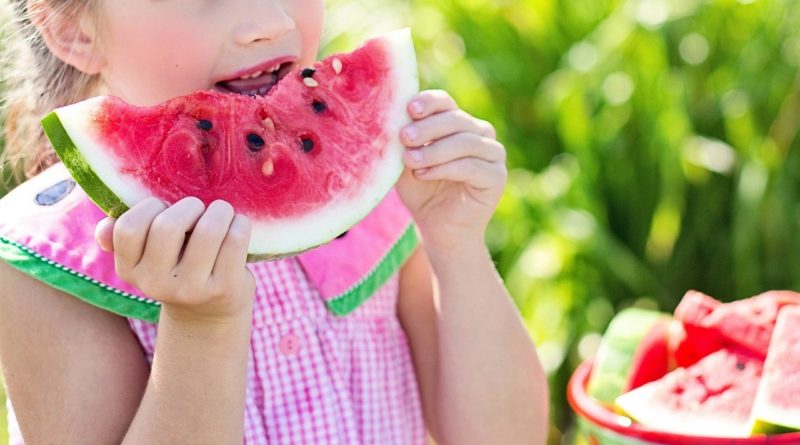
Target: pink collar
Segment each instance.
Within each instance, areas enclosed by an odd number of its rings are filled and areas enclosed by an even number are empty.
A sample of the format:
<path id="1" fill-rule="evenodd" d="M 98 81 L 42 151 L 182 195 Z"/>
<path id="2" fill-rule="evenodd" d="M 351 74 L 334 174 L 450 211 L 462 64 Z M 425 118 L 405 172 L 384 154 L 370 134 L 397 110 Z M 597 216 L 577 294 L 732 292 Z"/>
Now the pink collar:
<path id="1" fill-rule="evenodd" d="M 34 178 L 22 184 L 0 200 L 0 258 L 16 268 L 50 285 L 90 303 L 121 315 L 155 322 L 158 318 L 160 305 L 120 279 L 114 271 L 113 256 L 101 250 L 94 240 L 94 227 L 105 215 L 72 180 L 62 164 L 56 164 Z M 333 314 L 342 316 L 351 312 L 367 299 L 392 275 L 397 272 L 416 247 L 418 243 L 411 216 L 396 193 L 392 191 L 368 216 L 339 239 L 300 255 L 298 259 L 311 283 L 317 288 Z"/>

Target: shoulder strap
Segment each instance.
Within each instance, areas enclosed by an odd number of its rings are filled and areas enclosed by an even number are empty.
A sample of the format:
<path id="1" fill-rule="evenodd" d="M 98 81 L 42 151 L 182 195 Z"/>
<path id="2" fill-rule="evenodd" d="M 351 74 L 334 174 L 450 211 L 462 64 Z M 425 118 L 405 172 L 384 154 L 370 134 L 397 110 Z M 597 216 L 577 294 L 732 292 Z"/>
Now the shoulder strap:
<path id="1" fill-rule="evenodd" d="M 112 254 L 102 251 L 94 240 L 94 227 L 105 215 L 74 182 L 62 164 L 56 164 L 34 178 L 20 185 L 0 200 L 0 259 L 23 272 L 53 287 L 75 296 L 89 303 L 121 315 L 156 322 L 160 311 L 160 303 L 146 297 L 134 287 L 127 284 L 116 275 Z"/>

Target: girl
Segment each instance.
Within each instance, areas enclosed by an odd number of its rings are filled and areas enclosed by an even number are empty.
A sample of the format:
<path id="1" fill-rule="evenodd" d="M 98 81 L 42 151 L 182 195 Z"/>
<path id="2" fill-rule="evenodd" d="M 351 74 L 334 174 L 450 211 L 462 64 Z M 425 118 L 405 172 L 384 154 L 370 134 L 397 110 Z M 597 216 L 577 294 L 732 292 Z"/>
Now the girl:
<path id="1" fill-rule="evenodd" d="M 194 197 L 169 205 L 155 199 L 144 200 L 115 221 L 87 211 L 78 218 L 70 216 L 89 202 L 65 180 L 43 191 L 38 187 L 64 174 L 29 123 L 56 106 L 101 93 L 119 96 L 132 104 L 150 105 L 197 90 L 217 88 L 219 82 L 280 57 L 290 56 L 295 68 L 313 64 L 323 29 L 323 0 L 10 0 L 30 48 L 14 57 L 17 65 L 34 64 L 18 81 L 25 93 L 9 97 L 8 156 L 24 159 L 30 173 L 41 173 L 4 197 L 0 210 L 0 278 L 0 358 L 13 411 L 10 415 L 13 443 L 114 443 L 425 444 L 427 432 L 440 444 L 543 444 L 547 427 L 546 381 L 531 342 L 482 242 L 485 228 L 500 198 L 506 178 L 505 152 L 490 125 L 465 113 L 442 91 L 423 91 L 407 105 L 412 122 L 401 133 L 407 167 L 396 188 L 422 242 L 375 294 L 345 317 L 329 313 L 305 263 L 295 258 L 246 265 L 249 222 L 221 200 L 206 206 Z M 121 316 L 82 302 L 83 292 L 67 273 L 52 280 L 39 270 L 79 251 L 75 266 L 105 285 L 125 281 L 162 305 L 157 325 Z M 96 244 L 77 240 L 96 227 Z M 93 251 L 98 244 L 108 253 Z"/>

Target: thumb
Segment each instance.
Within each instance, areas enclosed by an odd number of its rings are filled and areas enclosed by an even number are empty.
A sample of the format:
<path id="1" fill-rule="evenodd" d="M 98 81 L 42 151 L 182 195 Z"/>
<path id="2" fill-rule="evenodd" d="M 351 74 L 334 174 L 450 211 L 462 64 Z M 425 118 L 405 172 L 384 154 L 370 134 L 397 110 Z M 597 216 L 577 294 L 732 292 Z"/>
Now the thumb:
<path id="1" fill-rule="evenodd" d="M 113 243 L 113 230 L 116 219 L 107 217 L 100 221 L 97 225 L 95 231 L 95 239 L 101 249 L 107 252 L 113 252 L 114 248 Z"/>

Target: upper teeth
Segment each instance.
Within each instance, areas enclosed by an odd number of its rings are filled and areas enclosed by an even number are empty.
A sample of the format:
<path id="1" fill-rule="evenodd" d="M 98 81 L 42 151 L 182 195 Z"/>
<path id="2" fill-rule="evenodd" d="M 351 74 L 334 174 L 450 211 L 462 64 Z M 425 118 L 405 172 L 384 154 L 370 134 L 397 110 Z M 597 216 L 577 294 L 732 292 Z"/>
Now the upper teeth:
<path id="1" fill-rule="evenodd" d="M 256 78 L 260 76 L 265 72 L 263 71 L 259 71 L 246 75 L 242 76 L 241 78 L 246 80 L 248 79 L 252 79 Z"/>
<path id="2" fill-rule="evenodd" d="M 242 76 L 241 75 L 241 79 L 247 80 L 249 79 L 253 79 L 259 77 L 265 73 L 266 72 L 273 73 L 277 72 L 280 68 L 280 66 L 276 66 L 268 70 L 263 70 Z"/>

